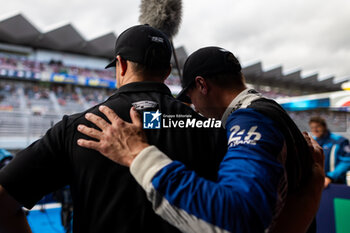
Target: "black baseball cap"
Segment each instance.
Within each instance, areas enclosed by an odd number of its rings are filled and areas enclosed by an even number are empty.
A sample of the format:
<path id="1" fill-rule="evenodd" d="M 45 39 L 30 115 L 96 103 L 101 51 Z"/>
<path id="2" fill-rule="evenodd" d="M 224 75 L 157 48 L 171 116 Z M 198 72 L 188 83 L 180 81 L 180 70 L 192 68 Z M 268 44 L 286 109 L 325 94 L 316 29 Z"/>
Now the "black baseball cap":
<path id="1" fill-rule="evenodd" d="M 148 25 L 138 25 L 130 28 L 121 33 L 117 39 L 115 47 L 115 57 L 105 68 L 115 67 L 117 59 L 116 58 L 119 55 L 124 59 L 145 65 L 152 68 L 165 68 L 170 66 L 170 61 L 172 52 L 171 45 L 167 36 L 163 32 Z"/>
<path id="2" fill-rule="evenodd" d="M 181 81 L 182 89 L 176 98 L 184 102 L 191 103 L 190 98 L 186 94 L 188 89 L 194 81 L 197 76 L 201 76 L 205 78 L 211 75 L 225 73 L 233 72 L 237 72 L 237 73 L 241 71 L 241 66 L 237 58 L 230 52 L 222 48 L 218 47 L 205 47 L 196 51 L 189 56 L 186 61 L 184 65 L 183 73 L 183 77 Z"/>

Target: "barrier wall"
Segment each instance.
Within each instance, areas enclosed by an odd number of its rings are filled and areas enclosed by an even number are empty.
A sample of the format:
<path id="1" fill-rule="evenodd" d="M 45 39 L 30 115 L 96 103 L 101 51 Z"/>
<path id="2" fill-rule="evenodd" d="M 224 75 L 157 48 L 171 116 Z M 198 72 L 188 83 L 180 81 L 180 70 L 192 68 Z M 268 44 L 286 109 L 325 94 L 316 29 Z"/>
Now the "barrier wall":
<path id="1" fill-rule="evenodd" d="M 330 184 L 329 187 L 324 190 L 316 220 L 317 220 L 317 233 L 350 233 L 350 187 L 345 185 L 334 184 Z"/>

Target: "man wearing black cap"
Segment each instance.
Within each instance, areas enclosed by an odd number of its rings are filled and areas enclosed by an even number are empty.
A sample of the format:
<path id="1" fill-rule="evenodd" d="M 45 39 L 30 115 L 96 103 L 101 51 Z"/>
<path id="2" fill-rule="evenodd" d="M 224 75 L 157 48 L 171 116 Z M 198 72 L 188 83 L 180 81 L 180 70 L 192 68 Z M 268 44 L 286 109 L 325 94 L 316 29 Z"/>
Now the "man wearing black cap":
<path id="1" fill-rule="evenodd" d="M 80 138 L 87 138 L 77 131 L 77 126 L 82 123 L 92 127 L 102 127 L 98 122 L 96 126 L 85 120 L 92 114 L 103 115 L 98 111 L 99 105 L 81 113 L 66 116 L 46 133 L 44 137 L 17 154 L 11 163 L 0 172 L 0 232 L 30 232 L 29 226 L 20 210 L 21 205 L 31 209 L 44 195 L 70 184 L 74 207 L 73 224 L 73 231 L 82 233 L 129 232 L 180 232 L 153 212 L 151 205 L 148 201 L 144 191 L 137 183 L 130 173 L 128 168 L 121 166 L 102 156 L 98 152 L 80 147 L 75 142 Z M 129 112 L 132 105 L 141 112 L 153 114 L 154 119 L 158 118 L 157 110 L 164 114 L 180 114 L 189 115 L 198 120 L 205 120 L 189 107 L 174 99 L 170 91 L 163 83 L 170 71 L 171 46 L 166 36 L 161 32 L 147 25 L 131 27 L 120 35 L 116 43 L 115 59 L 107 67 L 116 67 L 116 74 L 118 91 L 102 104 L 114 109 L 125 121 L 130 121 Z M 212 180 L 216 179 L 220 153 L 224 155 L 226 149 L 224 143 L 220 146 L 216 140 L 223 131 L 211 129 L 192 129 L 188 130 L 174 129 L 148 129 L 147 134 L 148 141 L 156 145 L 173 159 L 181 161 L 202 176 Z M 219 157 L 212 156 L 215 152 Z"/>
<path id="2" fill-rule="evenodd" d="M 100 122 L 101 130 L 92 135 L 84 125 L 79 127 L 81 132 L 99 139 L 99 143 L 86 140 L 78 140 L 79 145 L 98 150 L 104 155 L 115 162 L 129 167 L 132 174 L 138 182 L 145 189 L 156 213 L 185 232 L 304 232 L 317 209 L 321 194 L 323 178 L 322 163 L 322 151 L 319 146 L 315 146 L 317 163 L 313 164 L 313 159 L 306 141 L 301 133 L 285 111 L 274 101 L 265 98 L 255 90 L 246 88 L 239 62 L 231 52 L 217 47 L 207 47 L 197 51 L 188 58 L 184 67 L 183 90 L 178 97 L 183 100 L 191 100 L 197 111 L 208 117 L 221 120 L 227 131 L 228 150 L 220 166 L 217 182 L 213 182 L 205 179 L 180 162 L 171 159 L 149 142 L 142 135 L 141 124 L 135 111 L 131 110 L 132 124 L 125 123 L 106 107 L 100 109 L 112 123 L 112 126 L 97 116 L 90 116 L 89 121 Z M 296 206 L 304 208 L 296 210 L 286 198 L 293 197 L 297 192 L 297 199 L 293 199 Z M 299 193 L 308 189 L 309 184 L 312 190 L 308 193 L 305 205 L 305 197 Z M 311 176 L 315 164 L 317 168 L 316 177 Z M 289 222 L 290 229 L 282 224 L 285 220 L 294 222 Z M 190 98 L 184 98 L 186 94 Z"/>

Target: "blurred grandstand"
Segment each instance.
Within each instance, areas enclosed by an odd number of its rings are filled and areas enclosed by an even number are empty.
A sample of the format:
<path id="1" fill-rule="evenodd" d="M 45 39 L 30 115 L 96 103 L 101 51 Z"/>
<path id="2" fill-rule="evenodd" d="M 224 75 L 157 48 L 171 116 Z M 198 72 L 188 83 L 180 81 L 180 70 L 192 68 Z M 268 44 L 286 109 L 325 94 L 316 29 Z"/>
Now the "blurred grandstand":
<path id="1" fill-rule="evenodd" d="M 44 33 L 35 28 L 25 17 L 20 14 L 0 21 L 0 147 L 15 150 L 23 148 L 44 134 L 49 127 L 60 120 L 64 114 L 70 114 L 82 111 L 103 101 L 115 91 L 115 73 L 113 69 L 105 70 L 104 67 L 112 57 L 116 38 L 115 34 L 109 33 L 87 42 L 73 26 L 69 24 Z M 330 129 L 337 132 L 347 133 L 348 105 L 346 99 L 350 94 L 341 90 L 341 84 L 347 80 L 335 84 L 333 76 L 320 81 L 317 74 L 306 77 L 301 77 L 301 70 L 285 75 L 280 67 L 265 71 L 260 62 L 243 68 L 246 80 L 249 84 L 265 95 L 278 101 L 284 105 L 298 124 L 301 130 L 308 130 L 307 121 L 312 114 L 320 114 L 328 120 Z M 181 90 L 180 80 L 175 69 L 166 82 L 175 96 Z M 187 56 L 185 49 L 181 47 L 176 50 L 180 65 L 182 68 Z M 308 94 L 309 101 L 291 108 L 290 103 L 303 102 L 304 98 L 296 99 Z M 343 101 L 339 100 L 340 97 L 330 97 L 332 93 L 339 93 L 340 90 L 343 96 Z M 330 93 L 324 97 L 321 93 Z M 309 94 L 313 96 L 311 101 Z"/>

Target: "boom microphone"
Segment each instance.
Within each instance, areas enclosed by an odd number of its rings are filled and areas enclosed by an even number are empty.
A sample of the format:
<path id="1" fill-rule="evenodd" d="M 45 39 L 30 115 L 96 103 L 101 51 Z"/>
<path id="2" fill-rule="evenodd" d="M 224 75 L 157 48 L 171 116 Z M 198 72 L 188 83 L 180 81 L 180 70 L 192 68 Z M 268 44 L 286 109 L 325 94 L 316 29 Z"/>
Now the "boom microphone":
<path id="1" fill-rule="evenodd" d="M 142 24 L 148 24 L 153 27 L 158 29 L 165 33 L 169 37 L 170 41 L 178 32 L 182 17 L 182 0 L 141 0 L 139 22 Z"/>

